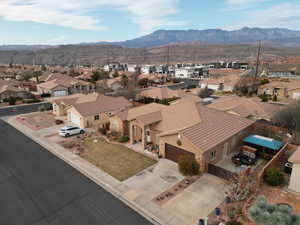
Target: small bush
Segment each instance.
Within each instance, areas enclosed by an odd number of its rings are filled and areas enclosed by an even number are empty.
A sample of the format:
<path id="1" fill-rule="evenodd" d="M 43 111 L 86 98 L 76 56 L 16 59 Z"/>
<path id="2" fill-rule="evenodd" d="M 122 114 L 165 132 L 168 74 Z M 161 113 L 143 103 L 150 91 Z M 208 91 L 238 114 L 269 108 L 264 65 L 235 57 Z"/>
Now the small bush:
<path id="1" fill-rule="evenodd" d="M 277 102 L 278 98 L 277 99 L 277 95 L 274 95 L 272 101 Z"/>
<path id="2" fill-rule="evenodd" d="M 21 102 L 28 104 L 32 103 L 36 103 L 40 102 L 40 100 L 35 98 L 31 98 L 33 99 L 23 99 L 23 101 Z"/>
<path id="3" fill-rule="evenodd" d="M 15 97 L 9 97 L 8 100 L 9 105 L 15 105 L 17 100 Z"/>
<path id="4" fill-rule="evenodd" d="M 112 131 L 111 134 L 112 137 L 116 137 L 119 136 L 119 133 L 115 131 Z"/>
<path id="5" fill-rule="evenodd" d="M 264 176 L 264 181 L 268 184 L 272 186 L 278 186 L 284 183 L 284 176 L 282 172 L 277 168 L 268 168 L 265 173 Z"/>
<path id="6" fill-rule="evenodd" d="M 244 225 L 240 222 L 235 220 L 231 220 L 227 222 L 226 221 L 226 225 Z"/>
<path id="7" fill-rule="evenodd" d="M 180 156 L 178 161 L 179 171 L 185 176 L 189 176 L 198 175 L 199 173 L 200 166 L 198 162 L 197 162 L 193 156 L 189 155 L 183 155 L 181 156 Z"/>
<path id="8" fill-rule="evenodd" d="M 129 137 L 127 136 L 123 136 L 119 137 L 118 141 L 122 143 L 125 143 L 129 141 Z"/>
<path id="9" fill-rule="evenodd" d="M 55 122 L 56 125 L 59 125 L 64 123 L 64 121 L 62 120 L 56 119 Z"/>
<path id="10" fill-rule="evenodd" d="M 45 106 L 43 105 L 42 105 L 38 107 L 38 111 L 41 111 L 42 112 L 46 110 Z"/>
<path id="11" fill-rule="evenodd" d="M 261 85 L 267 84 L 271 82 L 267 79 L 262 79 L 260 82 Z"/>
<path id="12" fill-rule="evenodd" d="M 99 129 L 98 127 L 98 132 L 99 130 L 100 134 L 105 135 L 107 134 L 107 129 L 102 127 L 100 127 Z"/>
<path id="13" fill-rule="evenodd" d="M 259 96 L 259 98 L 260 98 L 262 102 L 268 102 L 269 99 L 267 95 L 264 93 L 264 94 Z"/>

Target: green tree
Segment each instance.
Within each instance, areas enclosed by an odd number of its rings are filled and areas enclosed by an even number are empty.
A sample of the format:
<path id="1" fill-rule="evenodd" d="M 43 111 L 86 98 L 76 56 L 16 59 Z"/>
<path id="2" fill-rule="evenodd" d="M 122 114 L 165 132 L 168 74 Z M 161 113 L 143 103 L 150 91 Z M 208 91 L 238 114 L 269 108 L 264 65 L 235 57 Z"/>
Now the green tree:
<path id="1" fill-rule="evenodd" d="M 33 75 L 31 76 L 35 78 L 37 83 L 39 83 L 39 76 L 43 75 L 42 74 L 42 71 L 35 71 L 31 74 Z"/>
<path id="2" fill-rule="evenodd" d="M 98 71 L 93 71 L 91 77 L 92 82 L 94 83 L 100 79 L 100 72 Z"/>
<path id="3" fill-rule="evenodd" d="M 196 160 L 194 156 L 188 155 L 183 155 L 179 157 L 178 161 L 179 171 L 185 176 L 189 176 L 198 175 L 199 173 L 200 166 L 198 162 Z"/>
<path id="4" fill-rule="evenodd" d="M 115 71 L 112 75 L 114 78 L 119 77 L 119 75 L 118 71 Z"/>
<path id="5" fill-rule="evenodd" d="M 127 88 L 128 86 L 128 84 L 129 80 L 127 76 L 123 74 L 121 78 L 121 81 L 120 82 L 123 88 Z"/>
<path id="6" fill-rule="evenodd" d="M 16 104 L 16 100 L 18 100 L 14 97 L 9 97 L 8 100 L 9 105 L 15 105 Z"/>
<path id="7" fill-rule="evenodd" d="M 249 207 L 248 214 L 249 218 L 253 221 L 258 225 L 300 225 L 300 216 L 296 214 L 294 214 L 289 206 L 272 204 L 268 204 L 265 196 L 259 196 L 256 201 L 254 205 L 250 208 Z"/>

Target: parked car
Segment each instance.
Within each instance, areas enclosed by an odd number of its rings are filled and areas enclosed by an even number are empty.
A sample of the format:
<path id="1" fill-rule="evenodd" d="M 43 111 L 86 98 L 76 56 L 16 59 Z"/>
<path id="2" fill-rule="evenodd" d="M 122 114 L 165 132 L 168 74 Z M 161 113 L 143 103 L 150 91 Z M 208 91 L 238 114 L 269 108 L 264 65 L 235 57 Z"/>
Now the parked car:
<path id="1" fill-rule="evenodd" d="M 72 126 L 68 126 L 61 128 L 59 132 L 59 135 L 64 137 L 68 137 L 72 135 L 82 134 L 86 131 L 83 129 L 78 127 Z"/>
<path id="2" fill-rule="evenodd" d="M 232 157 L 232 162 L 237 165 L 255 165 L 256 161 L 257 160 L 246 155 L 241 152 L 237 154 Z"/>

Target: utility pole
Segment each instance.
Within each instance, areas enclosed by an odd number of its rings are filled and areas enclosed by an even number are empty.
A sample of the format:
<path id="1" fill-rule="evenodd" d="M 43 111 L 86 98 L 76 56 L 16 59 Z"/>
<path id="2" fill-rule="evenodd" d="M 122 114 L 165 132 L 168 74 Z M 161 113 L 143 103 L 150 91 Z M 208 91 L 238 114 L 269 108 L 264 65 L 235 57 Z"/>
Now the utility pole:
<path id="1" fill-rule="evenodd" d="M 259 44 L 258 51 L 256 65 L 255 78 L 255 82 L 257 80 L 258 72 L 260 61 L 261 47 L 261 41 L 260 39 Z"/>

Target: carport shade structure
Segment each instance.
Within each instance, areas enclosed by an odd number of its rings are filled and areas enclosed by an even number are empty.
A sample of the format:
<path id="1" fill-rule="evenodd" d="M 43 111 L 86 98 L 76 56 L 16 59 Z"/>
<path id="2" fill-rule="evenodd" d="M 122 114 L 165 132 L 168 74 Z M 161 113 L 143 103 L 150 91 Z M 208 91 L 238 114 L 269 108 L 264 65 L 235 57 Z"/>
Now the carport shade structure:
<path id="1" fill-rule="evenodd" d="M 284 143 L 271 138 L 265 137 L 258 135 L 251 135 L 244 139 L 243 140 L 244 143 L 255 144 L 253 145 L 264 147 L 272 150 L 277 151 L 284 145 Z"/>

